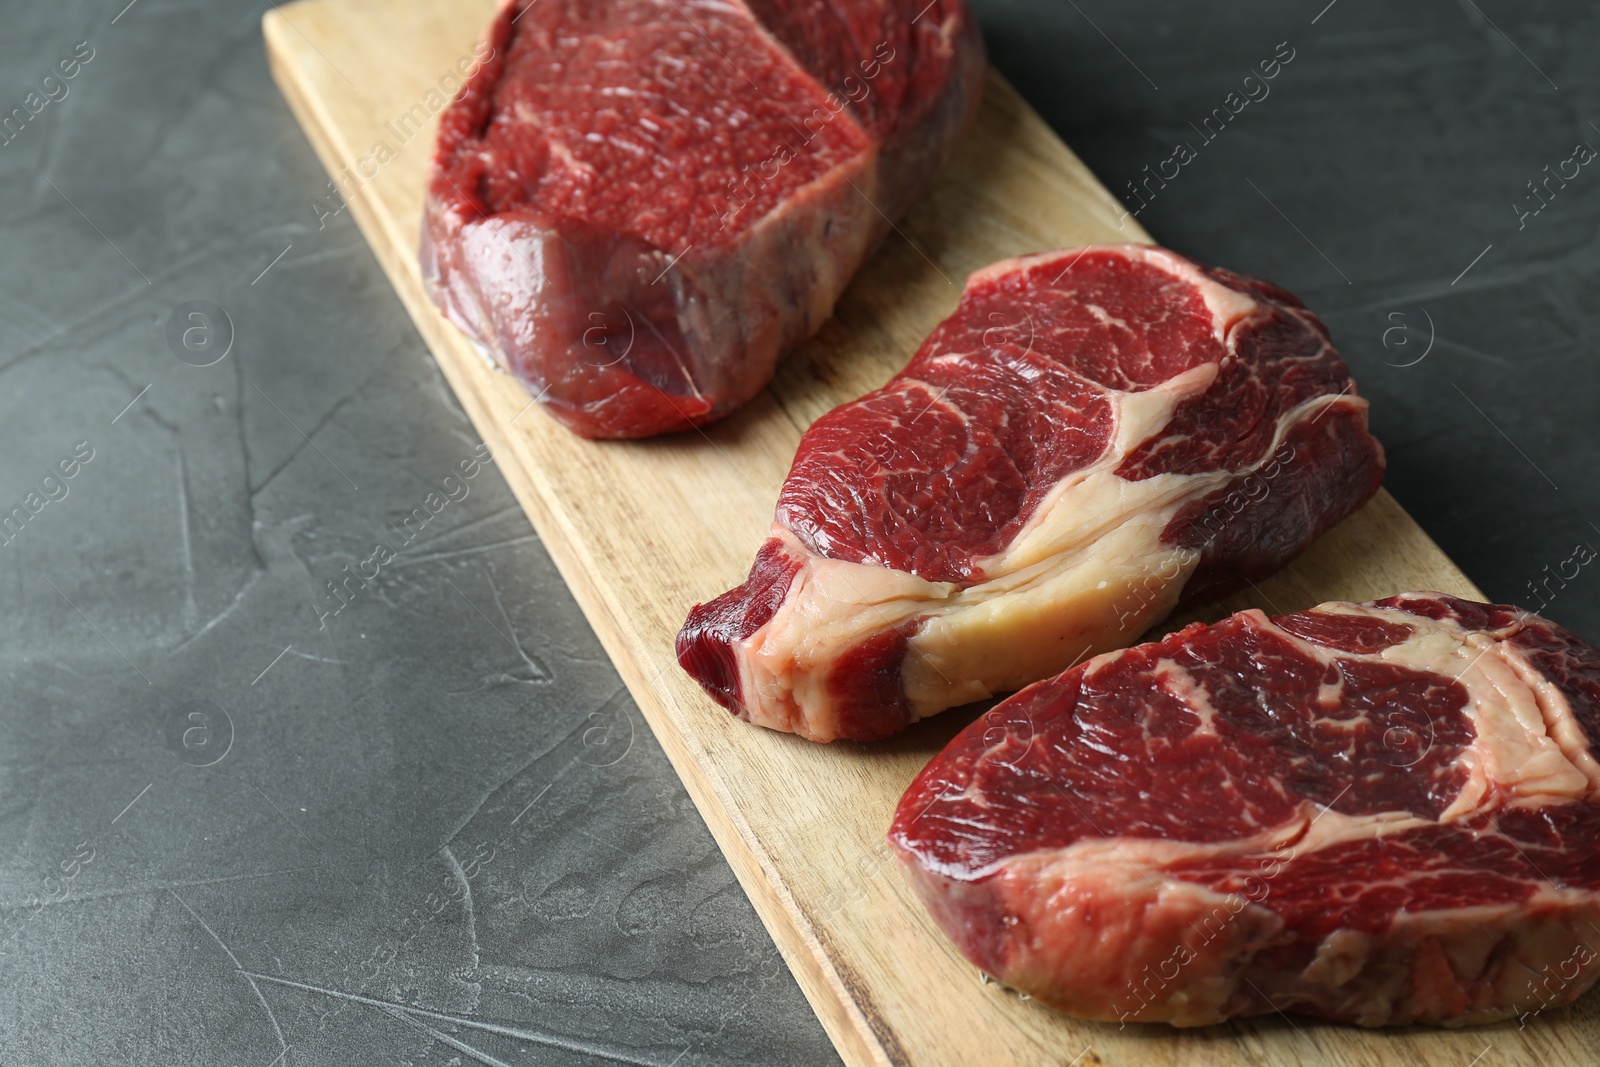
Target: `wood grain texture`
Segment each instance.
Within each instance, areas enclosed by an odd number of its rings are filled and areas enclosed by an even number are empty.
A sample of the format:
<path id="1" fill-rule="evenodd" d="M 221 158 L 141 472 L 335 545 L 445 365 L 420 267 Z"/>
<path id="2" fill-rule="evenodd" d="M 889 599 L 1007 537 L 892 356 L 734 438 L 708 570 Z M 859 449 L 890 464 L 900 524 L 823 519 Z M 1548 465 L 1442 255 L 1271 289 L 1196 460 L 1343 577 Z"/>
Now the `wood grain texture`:
<path id="1" fill-rule="evenodd" d="M 395 127 L 470 51 L 493 12 L 494 0 L 306 0 L 266 14 L 264 32 L 274 76 L 330 174 L 348 167 L 357 180 L 341 180 L 357 222 L 651 725 L 842 1056 L 849 1065 L 1122 1065 L 1308 1063 L 1465 1067 L 1491 1045 L 1482 1063 L 1563 1063 L 1600 1042 L 1593 998 L 1530 1023 L 1459 1032 L 1419 1030 L 1374 1033 L 1276 1016 L 1197 1031 L 1091 1024 L 1064 1018 L 994 985 L 985 986 L 932 925 L 891 862 L 883 836 L 898 798 L 916 772 L 971 716 L 952 711 L 884 744 L 820 746 L 742 725 L 713 704 L 673 663 L 673 639 L 689 607 L 741 581 L 763 536 L 801 431 L 821 413 L 886 381 L 955 304 L 966 273 L 1003 257 L 1094 241 L 1147 239 L 1090 173 L 1003 81 L 993 77 L 980 121 L 938 183 L 856 279 L 832 319 L 749 408 L 707 431 L 642 442 L 585 443 L 541 414 L 517 382 L 491 368 L 433 308 L 421 285 L 415 250 L 433 131 L 402 141 Z M 1331 599 L 1365 599 L 1417 588 L 1481 595 L 1386 493 L 1257 590 L 1199 614 L 1211 618 L 1245 605 L 1288 611 Z M 356 168 L 380 141 L 395 156 L 368 178 Z"/>

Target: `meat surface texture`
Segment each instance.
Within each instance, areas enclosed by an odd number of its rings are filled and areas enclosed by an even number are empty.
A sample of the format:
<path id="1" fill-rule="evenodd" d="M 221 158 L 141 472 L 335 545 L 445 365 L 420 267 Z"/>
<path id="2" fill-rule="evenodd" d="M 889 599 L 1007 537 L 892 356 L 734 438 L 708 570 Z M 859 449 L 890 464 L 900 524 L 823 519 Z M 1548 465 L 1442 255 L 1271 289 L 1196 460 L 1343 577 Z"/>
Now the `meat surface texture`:
<path id="1" fill-rule="evenodd" d="M 1205 267 L 1158 247 L 1093 246 L 1004 262 L 972 275 L 957 309 L 887 386 L 824 416 L 807 431 L 779 499 L 774 525 L 744 585 L 694 609 L 678 638 L 679 662 L 725 707 L 754 723 L 819 740 L 881 738 L 940 710 L 1013 690 L 1063 670 L 1086 655 L 1129 645 L 1178 605 L 1213 599 L 1273 572 L 1373 496 L 1382 481 L 1384 454 L 1366 427 L 1367 409 L 1321 322 L 1290 294 L 1261 280 Z"/>
<path id="2" fill-rule="evenodd" d="M 764 387 L 780 357 L 823 324 L 850 278 L 905 208 L 925 190 L 979 104 L 986 68 L 980 35 L 962 0 L 550 0 L 512 0 L 489 29 L 487 58 L 443 115 L 423 223 L 422 268 L 431 293 L 445 313 L 499 363 L 523 380 L 553 416 L 586 437 L 637 437 L 694 427 L 728 414 Z"/>
<path id="3" fill-rule="evenodd" d="M 982 970 L 1052 1006 L 1083 1018 L 1199 1025 L 1282 1009 L 1365 1025 L 1482 1023 L 1569 1003 L 1600 975 L 1600 767 L 1592 750 L 1600 731 L 1600 651 L 1537 615 L 1425 593 L 1272 617 L 1253 610 L 1094 660 L 1009 698 L 969 726 L 920 774 L 899 804 L 889 839 L 935 921 Z"/>

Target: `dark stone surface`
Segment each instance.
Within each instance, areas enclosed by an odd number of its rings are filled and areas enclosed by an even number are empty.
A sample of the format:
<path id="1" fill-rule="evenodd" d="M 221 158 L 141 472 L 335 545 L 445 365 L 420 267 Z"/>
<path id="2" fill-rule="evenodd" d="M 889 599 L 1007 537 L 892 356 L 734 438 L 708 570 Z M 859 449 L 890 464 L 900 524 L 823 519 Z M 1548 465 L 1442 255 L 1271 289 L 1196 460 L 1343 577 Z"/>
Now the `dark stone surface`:
<path id="1" fill-rule="evenodd" d="M 339 614 L 318 622 L 319 595 L 427 500 L 478 441 L 349 218 L 315 224 L 324 175 L 267 76 L 258 29 L 262 3 L 7 3 L 0 38 L 0 114 L 8 113 L 85 39 L 94 55 L 0 152 L 0 512 L 19 505 L 79 443 L 92 455 L 0 552 L 0 1063 L 40 1065 L 142 1062 L 174 1065 L 835 1063 L 829 1044 L 503 482 L 491 466 L 469 481 Z M 1283 3 L 988 2 L 979 4 L 997 63 L 1114 190 L 1188 140 L 1200 150 L 1139 217 L 1177 250 L 1287 284 L 1327 318 L 1373 405 L 1396 496 L 1492 596 L 1538 606 L 1527 585 L 1557 572 L 1595 529 L 1597 273 L 1598 168 L 1589 165 L 1521 230 L 1510 204 L 1595 130 L 1600 16 L 1592 5 L 1447 2 L 1399 5 Z M 1296 57 L 1210 144 L 1191 129 L 1285 39 Z M 1591 567 L 1544 597 L 1554 619 L 1600 638 Z M 219 304 L 231 323 L 198 319 L 214 345 L 174 358 L 168 322 L 189 301 Z"/>

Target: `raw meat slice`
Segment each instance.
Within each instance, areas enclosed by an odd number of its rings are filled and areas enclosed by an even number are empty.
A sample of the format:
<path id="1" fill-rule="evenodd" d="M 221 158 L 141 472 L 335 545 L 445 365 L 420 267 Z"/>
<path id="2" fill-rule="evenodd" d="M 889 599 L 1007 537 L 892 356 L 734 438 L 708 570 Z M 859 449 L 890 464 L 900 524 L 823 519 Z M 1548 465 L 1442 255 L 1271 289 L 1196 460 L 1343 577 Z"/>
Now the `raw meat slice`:
<path id="1" fill-rule="evenodd" d="M 422 267 L 433 298 L 451 319 L 529 387 L 552 415 L 585 437 L 636 437 L 693 427 L 726 415 L 764 387 L 780 357 L 825 322 L 844 287 L 899 214 L 926 189 L 978 105 L 986 70 L 981 37 L 961 0 L 511 0 L 489 30 L 490 56 L 443 115 L 423 226 Z"/>
<path id="2" fill-rule="evenodd" d="M 1097 659 L 1010 697 L 971 725 L 921 772 L 901 801 L 888 837 L 923 902 L 964 954 L 986 972 L 1052 1006 L 1085 1018 L 1195 1025 L 1281 1009 L 1366 1025 L 1485 1022 L 1573 1001 L 1600 976 L 1600 763 L 1600 651 L 1557 626 L 1525 611 L 1419 592 L 1363 605 L 1336 603 L 1273 619 L 1253 610 Z"/>
<path id="3" fill-rule="evenodd" d="M 805 435 L 780 496 L 774 525 L 744 585 L 694 609 L 678 638 L 679 662 L 723 705 L 751 722 L 818 740 L 880 738 L 943 709 L 1015 689 L 1064 669 L 1085 655 L 1128 645 L 1179 604 L 1210 600 L 1275 571 L 1375 494 L 1383 477 L 1383 450 L 1366 430 L 1366 408 L 1320 321 L 1289 293 L 1258 279 L 1204 267 L 1161 248 L 1105 245 L 1003 262 L 972 275 L 956 313 L 937 328 L 903 372 L 881 389 L 822 417 Z"/>

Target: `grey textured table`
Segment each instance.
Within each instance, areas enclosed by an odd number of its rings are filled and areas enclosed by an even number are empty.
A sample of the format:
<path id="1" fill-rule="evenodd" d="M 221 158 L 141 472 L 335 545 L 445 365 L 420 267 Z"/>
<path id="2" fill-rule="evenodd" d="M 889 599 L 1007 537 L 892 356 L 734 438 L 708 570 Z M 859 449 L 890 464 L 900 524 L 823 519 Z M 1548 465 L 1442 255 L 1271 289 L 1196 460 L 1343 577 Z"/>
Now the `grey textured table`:
<path id="1" fill-rule="evenodd" d="M 833 1063 L 831 1047 L 494 467 L 455 487 L 394 566 L 338 614 L 318 619 L 326 587 L 472 456 L 477 439 L 348 217 L 316 219 L 325 178 L 267 75 L 257 25 L 263 4 L 156 0 L 34 4 L 8 0 L 0 14 L 0 113 L 26 108 L 0 145 L 0 513 L 23 506 L 29 519 L 0 536 L 0 1064 L 316 1065 Z M 1160 171 L 1180 141 L 1194 151 L 1139 213 L 1156 237 L 1188 254 L 1277 279 L 1323 313 L 1371 400 L 1395 495 L 1493 597 L 1520 601 L 1600 639 L 1589 543 L 1600 545 L 1597 477 L 1600 173 L 1574 146 L 1599 143 L 1600 16 L 1593 5 L 1472 0 L 1380 5 L 1353 0 L 1209 4 L 989 0 L 979 5 L 995 62 L 1115 191 Z M 1292 54 L 1263 97 L 1243 79 L 1283 43 Z M 1256 96 L 1225 122 L 1203 120 L 1247 88 Z M 1528 183 L 1565 172 L 1536 202 Z"/>

